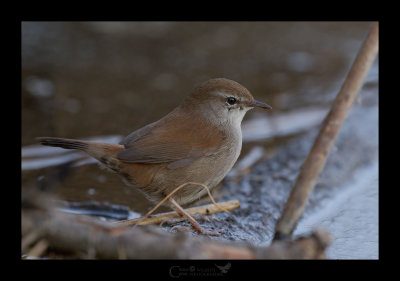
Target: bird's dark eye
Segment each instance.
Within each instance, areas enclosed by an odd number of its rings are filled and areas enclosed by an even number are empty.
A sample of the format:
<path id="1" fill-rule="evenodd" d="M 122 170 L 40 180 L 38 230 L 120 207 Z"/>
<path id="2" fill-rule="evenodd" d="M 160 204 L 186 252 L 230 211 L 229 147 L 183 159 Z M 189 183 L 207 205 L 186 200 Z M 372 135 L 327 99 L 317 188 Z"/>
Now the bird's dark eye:
<path id="1" fill-rule="evenodd" d="M 228 104 L 232 105 L 236 103 L 237 100 L 233 97 L 228 97 L 227 100 Z"/>

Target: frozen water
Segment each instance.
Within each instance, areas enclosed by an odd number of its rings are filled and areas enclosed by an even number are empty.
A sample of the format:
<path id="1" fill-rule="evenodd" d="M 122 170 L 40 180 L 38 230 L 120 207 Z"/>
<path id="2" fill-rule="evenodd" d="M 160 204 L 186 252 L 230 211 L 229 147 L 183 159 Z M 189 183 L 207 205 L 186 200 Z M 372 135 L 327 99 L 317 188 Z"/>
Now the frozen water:
<path id="1" fill-rule="evenodd" d="M 346 184 L 342 193 L 338 193 L 334 198 L 325 200 L 326 204 L 321 203 L 323 207 L 300 221 L 294 233 L 295 235 L 299 235 L 307 233 L 317 227 L 326 229 L 332 235 L 332 241 L 327 250 L 327 258 L 334 259 L 378 259 L 378 163 L 376 163 L 357 172 L 353 180 Z"/>
<path id="2" fill-rule="evenodd" d="M 328 112 L 327 108 L 316 107 L 310 108 L 303 108 L 286 113 L 282 113 L 275 116 L 267 116 L 254 119 L 243 122 L 242 127 L 243 142 L 257 141 L 278 136 L 286 136 L 308 130 L 320 124 Z"/>

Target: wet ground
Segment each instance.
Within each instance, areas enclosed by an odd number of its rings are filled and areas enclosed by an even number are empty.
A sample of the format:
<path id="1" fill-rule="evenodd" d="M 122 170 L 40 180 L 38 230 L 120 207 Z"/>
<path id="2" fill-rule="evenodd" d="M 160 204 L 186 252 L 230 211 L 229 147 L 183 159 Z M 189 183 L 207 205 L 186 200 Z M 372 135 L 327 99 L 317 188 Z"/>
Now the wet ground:
<path id="1" fill-rule="evenodd" d="M 319 109 L 326 110 L 337 92 L 370 26 L 368 22 L 319 23 L 315 22 L 167 22 L 98 23 L 94 22 L 53 23 L 24 22 L 22 28 L 22 143 L 24 147 L 35 143 L 34 137 L 51 136 L 78 138 L 114 135 L 125 136 L 134 130 L 158 119 L 175 107 L 195 84 L 213 77 L 225 77 L 238 81 L 247 87 L 257 99 L 271 104 L 273 108 L 271 112 L 250 111 L 243 122 L 244 144 L 241 158 L 256 146 L 264 147 L 263 157 L 241 176 L 227 178 L 213 193 L 217 201 L 239 199 L 242 207 L 231 214 L 216 214 L 213 221 L 203 223 L 204 227 L 212 227 L 226 230 L 219 239 L 243 240 L 258 244 L 268 244 L 273 234 L 274 227 L 294 180 L 318 130 L 315 117 L 311 118 L 309 113 L 321 114 Z M 357 183 L 357 172 L 378 163 L 378 65 L 377 61 L 368 77 L 359 99 L 340 135 L 333 152 L 310 200 L 304 218 L 323 213 L 329 218 L 342 216 L 323 209 L 346 189 L 349 182 Z M 59 199 L 71 202 L 96 201 L 128 206 L 132 212 L 143 213 L 151 207 L 140 193 L 124 185 L 118 177 L 101 170 L 93 163 L 72 168 L 65 180 L 50 188 Z M 370 242 L 363 254 L 355 256 L 340 250 L 332 250 L 330 258 L 377 258 L 377 217 L 372 221 L 365 221 L 373 230 L 373 237 L 363 237 Z M 34 181 L 40 181 L 54 169 L 53 165 L 40 169 L 31 167 L 22 171 L 22 185 Z M 269 136 L 258 134 L 262 127 L 251 130 L 252 121 L 264 119 L 276 120 Z M 377 204 L 377 184 L 371 179 L 372 199 L 359 203 L 360 209 L 367 201 L 372 211 Z M 348 239 L 340 245 L 360 245 L 347 234 Z M 307 231 L 300 221 L 298 232 Z M 331 233 L 340 236 L 343 232 L 330 229 Z M 348 217 L 360 213 L 343 211 Z M 346 223 L 336 227 L 346 229 Z"/>

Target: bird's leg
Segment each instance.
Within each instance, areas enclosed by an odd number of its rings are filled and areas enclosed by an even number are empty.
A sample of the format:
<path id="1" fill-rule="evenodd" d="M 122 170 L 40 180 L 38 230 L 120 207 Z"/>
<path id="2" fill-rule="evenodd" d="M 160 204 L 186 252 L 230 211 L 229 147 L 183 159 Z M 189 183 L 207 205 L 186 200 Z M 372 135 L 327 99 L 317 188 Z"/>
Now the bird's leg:
<path id="1" fill-rule="evenodd" d="M 220 234 L 216 232 L 211 232 L 204 230 L 196 220 L 187 212 L 171 197 L 168 199 L 177 213 L 184 217 L 188 219 L 188 220 L 192 225 L 195 230 L 201 234 L 206 235 L 219 236 Z"/>

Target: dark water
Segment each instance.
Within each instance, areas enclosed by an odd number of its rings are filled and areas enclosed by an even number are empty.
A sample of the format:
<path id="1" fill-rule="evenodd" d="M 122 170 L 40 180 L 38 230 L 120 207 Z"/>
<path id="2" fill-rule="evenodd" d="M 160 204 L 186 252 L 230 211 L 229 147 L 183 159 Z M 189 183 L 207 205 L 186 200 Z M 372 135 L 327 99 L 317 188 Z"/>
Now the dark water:
<path id="1" fill-rule="evenodd" d="M 326 105 L 335 95 L 371 25 L 370 22 L 164 22 L 23 22 L 22 30 L 22 146 L 34 144 L 37 136 L 50 136 L 79 138 L 103 135 L 127 135 L 134 130 L 158 119 L 172 110 L 195 84 L 214 77 L 224 77 L 236 80 L 248 88 L 257 99 L 272 104 L 273 111 L 266 113 L 254 110 L 247 114 L 246 120 L 265 114 L 273 115 L 312 105 Z M 61 199 L 72 201 L 98 200 L 129 206 L 132 210 L 140 212 L 150 207 L 141 194 L 124 185 L 117 176 L 101 170 L 95 165 L 85 165 L 72 169 L 64 182 L 51 188 Z M 50 172 L 52 168 L 42 170 L 31 170 L 22 172 L 22 185 Z M 244 152 L 255 144 L 250 142 L 243 147 Z M 273 143 L 278 145 L 285 139 L 278 139 Z"/>

